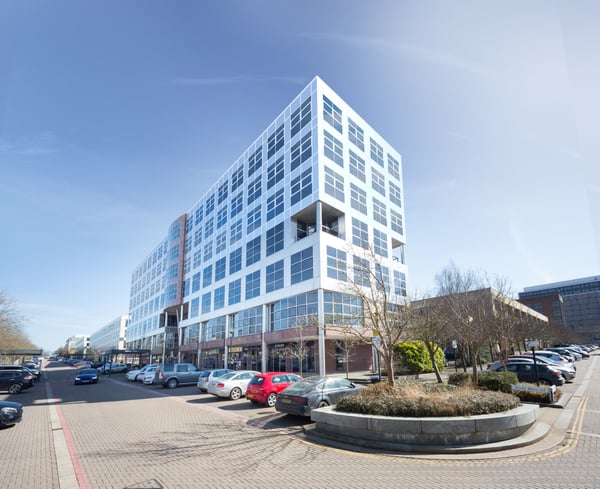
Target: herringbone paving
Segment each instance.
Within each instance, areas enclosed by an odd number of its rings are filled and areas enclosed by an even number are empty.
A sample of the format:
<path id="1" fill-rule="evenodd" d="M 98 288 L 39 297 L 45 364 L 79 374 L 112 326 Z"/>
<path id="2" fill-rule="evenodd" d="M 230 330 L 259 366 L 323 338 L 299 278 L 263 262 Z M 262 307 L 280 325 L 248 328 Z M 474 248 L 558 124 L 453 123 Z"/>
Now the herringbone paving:
<path id="1" fill-rule="evenodd" d="M 124 383 L 116 379 L 103 378 L 97 386 L 76 386 L 71 385 L 72 371 L 61 369 L 47 372 L 53 398 L 59 400 L 56 404 L 79 489 L 152 488 L 393 488 L 600 488 L 597 464 L 600 438 L 600 389 L 596 367 L 596 358 L 579 362 L 578 380 L 564 387 L 571 398 L 565 409 L 541 408 L 541 421 L 555 426 L 544 440 L 534 445 L 497 453 L 442 456 L 437 455 L 413 456 L 353 452 L 310 443 L 297 436 L 303 426 L 277 425 L 273 409 L 245 410 L 243 405 L 203 402 L 195 395 L 173 395 L 172 391 Z M 23 424 L 0 432 L 4 448 L 0 457 L 2 487 L 14 489 L 67 489 L 57 467 L 57 457 L 47 399 L 39 399 L 42 389 L 20 395 L 32 397 Z"/>

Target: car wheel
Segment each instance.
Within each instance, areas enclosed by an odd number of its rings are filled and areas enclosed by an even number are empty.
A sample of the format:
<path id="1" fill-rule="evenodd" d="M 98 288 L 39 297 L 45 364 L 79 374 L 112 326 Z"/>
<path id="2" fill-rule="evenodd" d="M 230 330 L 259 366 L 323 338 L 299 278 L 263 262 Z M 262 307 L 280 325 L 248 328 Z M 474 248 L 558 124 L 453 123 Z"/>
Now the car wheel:
<path id="1" fill-rule="evenodd" d="M 552 384 L 547 380 L 545 379 L 540 379 L 539 382 L 540 385 L 549 386 Z"/>
<path id="2" fill-rule="evenodd" d="M 178 383 L 177 379 L 173 378 L 168 380 L 167 385 L 168 388 L 173 389 L 177 387 Z"/>
<path id="3" fill-rule="evenodd" d="M 11 384 L 8 389 L 8 393 L 11 394 L 17 394 L 21 392 L 22 390 L 22 385 L 17 383 L 18 384 Z"/>
<path id="4" fill-rule="evenodd" d="M 240 388 L 236 387 L 232 389 L 230 393 L 230 399 L 235 400 L 237 400 L 241 398 L 242 396 L 242 392 Z"/>
<path id="5" fill-rule="evenodd" d="M 329 406 L 329 404 L 326 400 L 322 400 L 318 403 L 317 408 L 321 408 L 324 407 Z"/>
<path id="6" fill-rule="evenodd" d="M 267 396 L 266 405 L 269 407 L 274 407 L 276 403 L 276 397 L 277 397 L 275 393 L 270 393 L 268 397 Z"/>

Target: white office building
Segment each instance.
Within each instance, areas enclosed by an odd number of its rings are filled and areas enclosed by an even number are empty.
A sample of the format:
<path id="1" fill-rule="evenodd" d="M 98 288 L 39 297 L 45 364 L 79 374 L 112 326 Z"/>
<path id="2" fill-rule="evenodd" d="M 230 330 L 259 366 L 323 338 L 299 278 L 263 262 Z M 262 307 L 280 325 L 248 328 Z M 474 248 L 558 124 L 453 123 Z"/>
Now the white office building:
<path id="1" fill-rule="evenodd" d="M 90 336 L 90 349 L 98 352 L 102 354 L 114 350 L 124 350 L 126 346 L 126 338 L 129 319 L 129 315 L 121 315 L 99 329 L 93 332 Z"/>
<path id="2" fill-rule="evenodd" d="M 69 355 L 75 355 L 80 357 L 84 357 L 88 353 L 89 347 L 89 336 L 84 334 L 75 334 L 67 339 L 65 342 L 65 349 Z"/>
<path id="3" fill-rule="evenodd" d="M 165 237 L 135 270 L 132 277 L 127 349 L 151 349 L 154 359 L 190 361 L 202 367 L 229 366 L 239 368 L 329 373 L 342 369 L 339 340 L 326 329 L 327 317 L 355 318 L 361 307 L 360 301 L 347 293 L 347 283 L 357 265 L 353 249 L 368 249 L 376 254 L 383 279 L 397 296 L 406 296 L 405 233 L 401 156 L 334 92 L 318 76 L 295 98 L 195 205 L 172 223 Z M 368 370 L 372 361 L 371 346 L 362 345 L 350 361 L 352 370 Z M 291 346 L 301 343 L 307 348 L 303 355 L 294 355 Z"/>

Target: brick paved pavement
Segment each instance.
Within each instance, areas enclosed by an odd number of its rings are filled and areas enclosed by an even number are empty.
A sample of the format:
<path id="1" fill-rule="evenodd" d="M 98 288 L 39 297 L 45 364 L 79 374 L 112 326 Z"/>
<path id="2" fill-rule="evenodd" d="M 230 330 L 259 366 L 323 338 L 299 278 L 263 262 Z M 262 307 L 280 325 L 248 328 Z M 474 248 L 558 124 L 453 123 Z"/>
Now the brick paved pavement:
<path id="1" fill-rule="evenodd" d="M 565 409 L 542 408 L 542 421 L 555 425 L 549 436 L 535 445 L 497 453 L 454 456 L 408 456 L 350 452 L 309 443 L 296 436 L 303 426 L 281 422 L 286 419 L 269 408 L 258 408 L 242 401 L 236 403 L 218 402 L 189 388 L 173 391 L 122 382 L 117 378 L 102 378 L 100 384 L 92 386 L 72 386 L 73 371 L 62 369 L 47 372 L 51 397 L 61 400 L 52 408 L 41 385 L 19 396 L 19 400 L 27 404 L 24 423 L 0 432 L 3 448 L 0 456 L 1 486 L 13 489 L 26 489 L 183 488 L 370 488 L 393 487 L 462 488 L 587 488 L 600 487 L 597 465 L 600 435 L 600 390 L 597 356 L 578 363 L 579 371 L 577 381 L 562 388 L 571 398 Z M 70 468 L 58 463 L 65 450 L 70 453 Z M 77 475 L 77 484 L 70 485 L 72 473 Z"/>

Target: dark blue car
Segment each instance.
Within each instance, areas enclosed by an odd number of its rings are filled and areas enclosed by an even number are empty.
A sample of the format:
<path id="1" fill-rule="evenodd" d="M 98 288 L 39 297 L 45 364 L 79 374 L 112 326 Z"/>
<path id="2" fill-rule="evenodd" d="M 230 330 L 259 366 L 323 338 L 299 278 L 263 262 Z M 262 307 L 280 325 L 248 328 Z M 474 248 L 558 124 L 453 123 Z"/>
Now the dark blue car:
<path id="1" fill-rule="evenodd" d="M 20 422 L 22 420 L 23 410 L 23 404 L 16 402 L 4 401 L 0 401 L 0 427 L 2 428 L 10 426 Z"/>
<path id="2" fill-rule="evenodd" d="M 80 370 L 79 370 L 75 376 L 74 383 L 75 385 L 86 384 L 97 383 L 99 378 L 99 374 L 97 370 L 89 368 L 85 368 Z"/>

